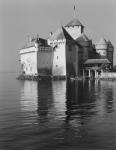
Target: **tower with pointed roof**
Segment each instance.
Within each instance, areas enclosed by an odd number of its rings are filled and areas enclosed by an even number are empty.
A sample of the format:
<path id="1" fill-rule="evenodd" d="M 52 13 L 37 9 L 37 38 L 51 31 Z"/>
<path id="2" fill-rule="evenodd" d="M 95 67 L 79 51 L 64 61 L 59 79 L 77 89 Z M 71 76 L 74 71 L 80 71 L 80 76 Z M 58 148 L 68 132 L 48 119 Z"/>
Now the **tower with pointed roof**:
<path id="1" fill-rule="evenodd" d="M 96 48 L 96 52 L 99 54 L 100 58 L 107 58 L 112 64 L 113 66 L 113 54 L 114 48 L 111 42 L 112 41 L 107 41 L 102 37 L 99 41 L 95 46 Z"/>
<path id="2" fill-rule="evenodd" d="M 83 33 L 84 27 L 80 21 L 76 18 L 73 18 L 70 22 L 65 25 L 65 28 L 69 34 L 74 38 L 72 39 L 76 39 Z"/>
<path id="3" fill-rule="evenodd" d="M 51 32 L 50 37 L 46 40 L 41 38 L 40 39 L 38 35 L 25 45 L 20 51 L 20 61 L 22 68 L 22 73 L 25 75 L 34 75 L 45 76 L 70 77 L 81 76 L 83 72 L 85 62 L 88 62 L 87 60 L 90 59 L 89 62 L 89 65 L 94 64 L 96 65 L 96 57 L 99 65 L 99 61 L 104 62 L 107 58 L 111 65 L 113 65 L 113 54 L 114 48 L 111 42 L 106 40 L 102 37 L 97 44 L 93 45 L 92 40 L 88 38 L 84 32 L 84 27 L 82 23 L 76 18 L 75 11 L 75 5 L 74 8 L 74 16 L 72 20 L 70 21 L 63 27 L 58 28 L 55 32 Z"/>
<path id="4" fill-rule="evenodd" d="M 99 55 L 101 58 L 106 58 L 107 56 L 107 42 L 102 36 L 101 38 L 97 44 L 95 45 L 96 49 L 96 51 Z"/>
<path id="5" fill-rule="evenodd" d="M 55 32 L 50 36 L 48 40 L 48 44 L 52 46 L 54 49 L 53 58 L 52 75 L 55 76 L 78 76 L 78 58 L 79 44 L 77 43 L 76 42 L 66 30 L 64 27 L 62 27 L 58 29 L 57 28 L 56 32 Z"/>
<path id="6" fill-rule="evenodd" d="M 75 5 L 74 8 L 74 16 L 72 20 L 68 22 L 65 26 L 66 31 L 71 35 L 74 40 L 78 38 L 84 31 L 84 27 L 82 23 L 76 18 L 75 11 Z"/>
<path id="7" fill-rule="evenodd" d="M 53 60 L 52 71 L 52 75 L 55 76 L 66 76 L 66 60 L 65 45 L 66 41 L 62 28 L 58 28 L 49 38 L 48 40 L 48 44 L 53 47 L 54 50 L 53 55 Z"/>

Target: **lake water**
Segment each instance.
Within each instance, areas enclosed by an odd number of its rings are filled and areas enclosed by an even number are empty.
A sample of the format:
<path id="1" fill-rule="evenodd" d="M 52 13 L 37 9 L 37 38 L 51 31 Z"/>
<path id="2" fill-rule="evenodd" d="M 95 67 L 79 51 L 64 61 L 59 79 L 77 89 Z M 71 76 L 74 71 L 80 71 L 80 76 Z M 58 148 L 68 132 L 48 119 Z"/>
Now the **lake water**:
<path id="1" fill-rule="evenodd" d="M 12 73 L 1 73 L 0 76 L 0 150 L 78 150 L 116 150 L 116 82 L 106 81 L 75 81 L 71 82 L 61 81 L 50 81 L 40 80 L 39 82 L 33 81 L 22 81 L 16 80 L 16 74 Z"/>

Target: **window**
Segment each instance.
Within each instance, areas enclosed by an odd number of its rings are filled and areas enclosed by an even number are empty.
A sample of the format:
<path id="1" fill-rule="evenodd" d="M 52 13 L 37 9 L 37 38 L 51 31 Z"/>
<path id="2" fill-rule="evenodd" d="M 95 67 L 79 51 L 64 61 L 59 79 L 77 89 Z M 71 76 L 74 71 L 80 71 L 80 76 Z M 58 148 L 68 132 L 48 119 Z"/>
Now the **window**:
<path id="1" fill-rule="evenodd" d="M 58 55 L 57 58 L 58 60 Z"/>

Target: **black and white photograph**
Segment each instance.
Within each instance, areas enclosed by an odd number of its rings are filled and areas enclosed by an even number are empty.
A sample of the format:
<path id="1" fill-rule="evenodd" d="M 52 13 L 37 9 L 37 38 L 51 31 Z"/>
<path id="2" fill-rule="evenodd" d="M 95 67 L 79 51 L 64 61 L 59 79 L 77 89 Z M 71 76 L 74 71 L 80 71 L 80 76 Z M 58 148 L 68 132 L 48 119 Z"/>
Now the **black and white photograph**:
<path id="1" fill-rule="evenodd" d="M 0 0 L 0 150 L 116 150 L 116 0 Z"/>

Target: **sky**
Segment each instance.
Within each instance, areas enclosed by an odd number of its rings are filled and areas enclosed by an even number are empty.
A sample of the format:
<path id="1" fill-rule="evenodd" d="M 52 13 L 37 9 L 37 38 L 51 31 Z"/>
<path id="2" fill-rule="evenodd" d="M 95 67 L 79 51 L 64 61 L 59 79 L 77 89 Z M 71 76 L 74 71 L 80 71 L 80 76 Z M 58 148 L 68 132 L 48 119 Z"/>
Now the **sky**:
<path id="1" fill-rule="evenodd" d="M 89 38 L 93 40 L 93 43 L 97 43 L 102 36 L 107 40 L 111 40 L 111 41 L 114 46 L 114 52 L 116 56 L 116 20 L 116 0 L 0 0 L 0 72 L 17 72 L 19 67 L 18 68 L 19 62 L 19 50 L 25 43 L 28 39 L 28 37 L 34 35 L 39 34 L 39 36 L 43 38 L 47 38 L 50 32 L 54 32 L 58 28 L 68 23 L 73 17 L 73 9 L 75 4 L 76 10 L 76 16 L 81 22 L 85 27 L 85 32 Z M 115 56 L 115 63 L 116 65 L 116 58 Z"/>

